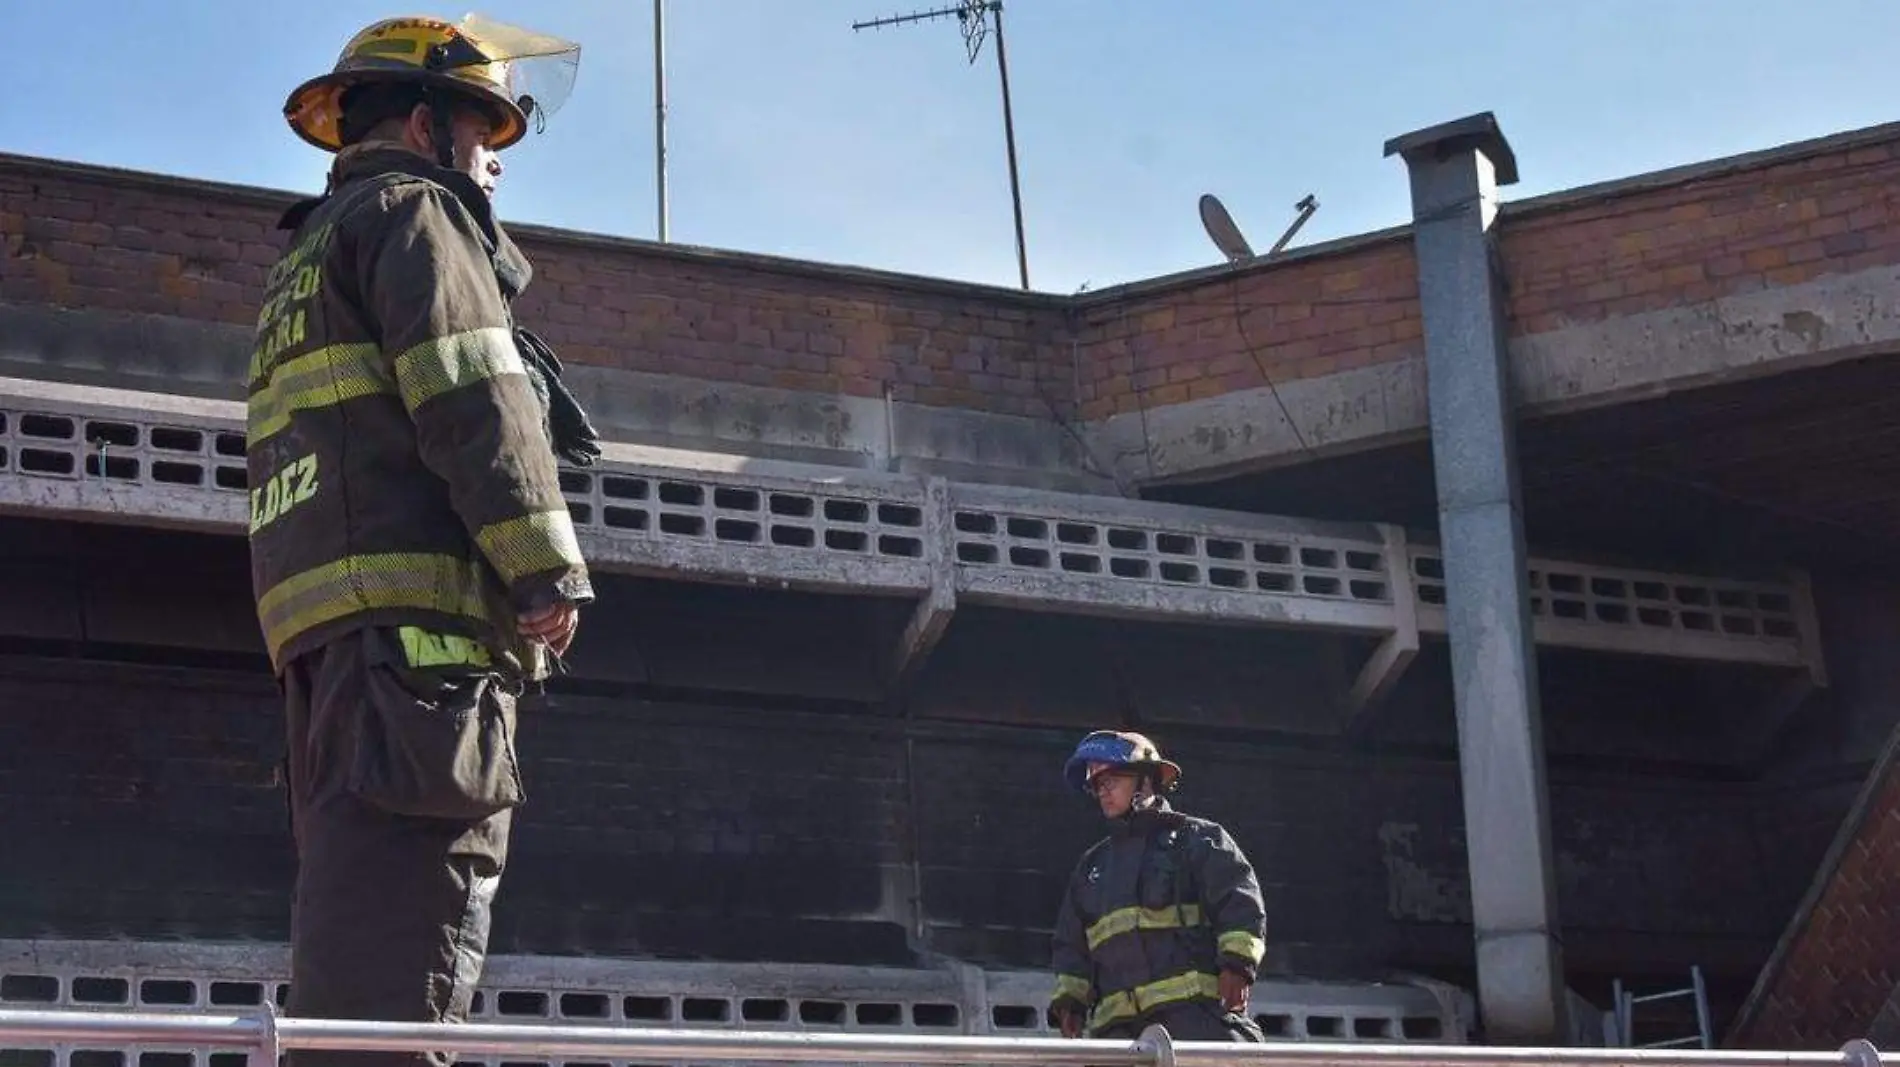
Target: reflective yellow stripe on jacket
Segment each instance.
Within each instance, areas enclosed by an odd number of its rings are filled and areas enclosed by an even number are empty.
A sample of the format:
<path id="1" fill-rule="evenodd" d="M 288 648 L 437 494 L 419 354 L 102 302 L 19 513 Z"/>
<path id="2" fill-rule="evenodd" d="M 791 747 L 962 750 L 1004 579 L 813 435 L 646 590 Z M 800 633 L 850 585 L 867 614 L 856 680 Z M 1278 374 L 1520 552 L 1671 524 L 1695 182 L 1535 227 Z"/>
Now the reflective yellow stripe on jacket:
<path id="1" fill-rule="evenodd" d="M 1257 967 L 1264 957 L 1265 945 L 1264 939 L 1246 930 L 1233 930 L 1220 935 L 1217 946 L 1219 951 L 1248 959 Z"/>
<path id="2" fill-rule="evenodd" d="M 461 387 L 505 375 L 526 373 L 512 334 L 506 327 L 483 327 L 425 341 L 398 354 L 394 361 L 396 379 L 406 405 L 412 411 L 428 400 Z"/>
<path id="3" fill-rule="evenodd" d="M 1216 975 L 1203 972 L 1188 972 L 1107 995 L 1096 1005 L 1090 1020 L 1091 1029 L 1097 1030 L 1121 1021 L 1138 1017 L 1159 1007 L 1196 998 L 1219 999 L 1219 983 Z"/>
<path id="4" fill-rule="evenodd" d="M 1086 932 L 1087 944 L 1092 952 L 1113 937 L 1139 930 L 1164 930 L 1196 927 L 1203 924 L 1202 908 L 1197 904 L 1187 904 L 1179 907 L 1152 908 L 1126 907 L 1108 913 L 1089 926 Z"/>
<path id="5" fill-rule="evenodd" d="M 510 373 L 526 373 L 510 332 L 504 327 L 471 330 L 415 346 L 395 357 L 393 377 L 383 360 L 380 348 L 372 343 L 346 343 L 330 345 L 285 361 L 272 369 L 269 381 L 250 398 L 247 431 L 252 442 L 264 440 L 285 429 L 295 411 L 333 406 L 355 398 L 372 395 L 400 395 L 411 411 L 426 400 L 459 387 Z"/>
<path id="6" fill-rule="evenodd" d="M 395 393 L 395 383 L 380 362 L 379 349 L 374 344 L 350 343 L 327 346 L 285 361 L 272 370 L 268 382 L 249 399 L 247 435 L 253 445 L 283 431 L 295 412 L 333 406 L 358 397 Z"/>
<path id="7" fill-rule="evenodd" d="M 290 639 L 317 626 L 359 611 L 403 608 L 436 611 L 485 621 L 487 617 L 480 570 L 474 561 L 425 552 L 350 556 L 291 576 L 265 592 L 257 605 L 262 628 L 274 662 Z"/>
<path id="8" fill-rule="evenodd" d="M 1093 990 L 1088 980 L 1073 975 L 1059 974 L 1056 978 L 1055 986 L 1052 998 L 1052 1003 L 1066 998 L 1074 1000 L 1086 1006 L 1093 1000 Z"/>
<path id="9" fill-rule="evenodd" d="M 477 544 L 504 581 L 511 584 L 523 577 L 569 566 L 583 559 L 570 512 L 563 506 L 560 510 L 532 513 L 483 527 L 476 534 Z"/>

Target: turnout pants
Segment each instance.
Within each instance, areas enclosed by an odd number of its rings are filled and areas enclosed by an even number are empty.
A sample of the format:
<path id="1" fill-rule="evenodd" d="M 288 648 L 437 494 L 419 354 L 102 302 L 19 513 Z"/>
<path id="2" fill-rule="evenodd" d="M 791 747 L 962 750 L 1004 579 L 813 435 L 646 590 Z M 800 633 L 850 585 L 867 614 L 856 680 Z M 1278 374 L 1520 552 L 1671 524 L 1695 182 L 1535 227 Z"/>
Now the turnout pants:
<path id="1" fill-rule="evenodd" d="M 1265 1040 L 1264 1034 L 1251 1018 L 1228 1011 L 1216 1000 L 1196 999 L 1155 1009 L 1142 1018 L 1111 1024 L 1090 1036 L 1114 1040 L 1135 1040 L 1151 1025 L 1161 1025 L 1173 1040 L 1242 1043 L 1259 1043 Z"/>
<path id="2" fill-rule="evenodd" d="M 287 719 L 290 814 L 298 861 L 292 912 L 292 972 L 287 1016 L 414 1022 L 463 1021 L 485 961 L 493 903 L 507 856 L 513 808 L 523 799 L 515 747 L 515 703 L 521 688 L 496 671 L 474 643 L 406 628 L 369 628 L 350 633 L 288 664 L 283 680 Z M 447 1054 L 291 1051 L 289 1067 L 447 1067 Z"/>

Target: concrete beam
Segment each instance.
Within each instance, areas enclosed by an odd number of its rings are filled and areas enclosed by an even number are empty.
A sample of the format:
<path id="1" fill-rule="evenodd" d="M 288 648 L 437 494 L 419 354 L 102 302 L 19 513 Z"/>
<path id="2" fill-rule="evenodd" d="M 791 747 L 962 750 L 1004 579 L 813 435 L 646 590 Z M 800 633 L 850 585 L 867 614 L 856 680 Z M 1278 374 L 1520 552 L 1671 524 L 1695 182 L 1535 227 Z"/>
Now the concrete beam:
<path id="1" fill-rule="evenodd" d="M 1080 492 L 1121 493 L 1106 463 L 1091 454 L 1082 434 L 1070 432 L 1055 420 L 949 408 L 882 398 L 818 393 L 569 363 L 563 376 L 606 440 L 728 455 Z M 146 314 L 0 303 L 0 374 L 74 385 L 241 401 L 252 339 L 249 327 Z"/>
<path id="2" fill-rule="evenodd" d="M 1802 660 L 1807 670 L 1788 677 L 1774 690 L 1748 728 L 1738 731 L 1735 740 L 1737 762 L 1761 774 L 1778 755 L 1777 744 L 1786 728 L 1814 694 L 1830 686 L 1830 676 L 1819 626 L 1819 615 L 1814 597 L 1812 580 L 1804 571 L 1791 576 L 1789 586 L 1796 623 L 1801 635 Z"/>
<path id="3" fill-rule="evenodd" d="M 253 331 L 249 327 L 150 314 L 0 303 L 0 374 L 64 383 L 129 391 L 146 391 L 214 399 L 243 400 L 243 382 L 251 351 Z"/>
<path id="4" fill-rule="evenodd" d="M 940 407 L 875 398 L 708 381 L 681 376 L 574 365 L 563 375 L 605 438 L 619 442 L 910 474 L 1081 492 L 1120 493 L 1106 466 L 1055 421 Z"/>
<path id="5" fill-rule="evenodd" d="M 1503 1044 L 1560 1044 L 1569 1033 L 1562 953 L 1557 937 L 1554 858 L 1549 822 L 1535 652 L 1516 465 L 1513 401 L 1502 296 L 1493 245 L 1498 185 L 1515 180 L 1515 161 L 1491 114 L 1484 113 L 1393 139 L 1385 153 L 1402 155 L 1409 169 L 1430 404 L 1430 427 L 1438 496 L 1478 970 L 1479 998 L 1487 1041 Z"/>
<path id="6" fill-rule="evenodd" d="M 923 536 L 930 576 L 929 589 L 916 605 L 892 655 L 889 687 L 894 694 L 905 690 L 916 676 L 944 633 L 957 606 L 956 560 L 949 546 L 949 532 L 952 526 L 949 484 L 941 478 L 931 478 L 925 487 L 923 507 Z"/>
<path id="7" fill-rule="evenodd" d="M 1382 639 L 1355 678 L 1346 700 L 1347 718 L 1341 729 L 1347 734 L 1360 735 L 1364 733 L 1369 713 L 1388 696 L 1420 650 L 1420 635 L 1417 586 L 1410 572 L 1410 551 L 1407 536 L 1400 527 L 1382 524 L 1379 529 L 1386 548 L 1386 565 L 1393 569 L 1390 578 L 1394 611 L 1394 630 Z"/>

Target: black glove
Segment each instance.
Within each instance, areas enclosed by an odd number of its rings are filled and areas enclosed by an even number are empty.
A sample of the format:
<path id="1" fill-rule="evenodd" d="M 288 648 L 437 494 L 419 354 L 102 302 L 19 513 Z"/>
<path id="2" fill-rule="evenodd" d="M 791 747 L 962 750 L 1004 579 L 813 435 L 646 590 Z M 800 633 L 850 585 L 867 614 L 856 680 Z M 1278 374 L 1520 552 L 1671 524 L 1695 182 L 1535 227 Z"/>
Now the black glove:
<path id="1" fill-rule="evenodd" d="M 543 408 L 550 440 L 557 455 L 580 467 L 591 466 L 603 453 L 598 444 L 599 436 L 576 399 L 560 380 L 562 365 L 553 351 L 542 339 L 524 327 L 515 327 L 515 339 L 531 383 Z"/>

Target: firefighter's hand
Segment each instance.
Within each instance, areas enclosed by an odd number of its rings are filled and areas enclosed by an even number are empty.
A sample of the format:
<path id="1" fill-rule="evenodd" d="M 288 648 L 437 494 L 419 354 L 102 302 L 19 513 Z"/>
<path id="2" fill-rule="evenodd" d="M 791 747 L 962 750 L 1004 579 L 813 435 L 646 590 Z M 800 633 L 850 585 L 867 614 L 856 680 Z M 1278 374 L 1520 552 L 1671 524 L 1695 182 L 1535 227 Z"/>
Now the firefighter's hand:
<path id="1" fill-rule="evenodd" d="M 1063 1037 L 1069 1039 L 1079 1038 L 1082 1032 L 1083 1022 L 1081 1013 L 1072 1009 L 1064 1009 L 1057 1012 L 1060 1031 Z"/>
<path id="2" fill-rule="evenodd" d="M 546 644 L 557 655 L 563 654 L 573 639 L 578 625 L 579 609 L 575 604 L 562 602 L 540 610 L 518 616 L 518 629 L 523 637 Z"/>
<path id="3" fill-rule="evenodd" d="M 1252 988 L 1252 984 L 1245 975 L 1235 970 L 1225 969 L 1220 973 L 1218 981 L 1220 1000 L 1227 1011 L 1245 1015 L 1249 1005 Z"/>

